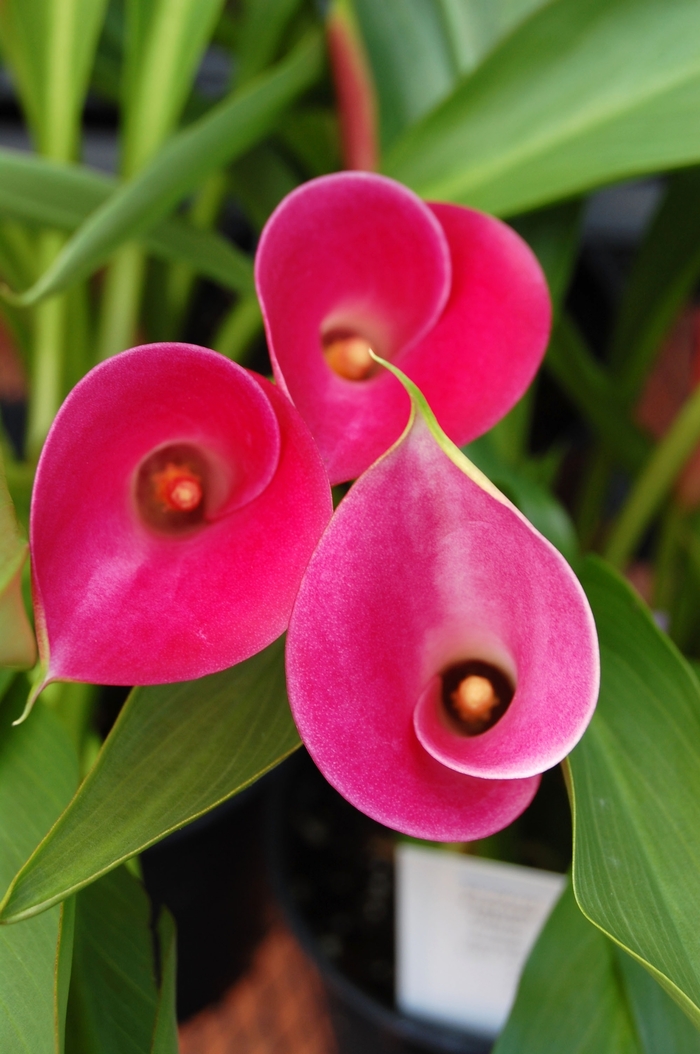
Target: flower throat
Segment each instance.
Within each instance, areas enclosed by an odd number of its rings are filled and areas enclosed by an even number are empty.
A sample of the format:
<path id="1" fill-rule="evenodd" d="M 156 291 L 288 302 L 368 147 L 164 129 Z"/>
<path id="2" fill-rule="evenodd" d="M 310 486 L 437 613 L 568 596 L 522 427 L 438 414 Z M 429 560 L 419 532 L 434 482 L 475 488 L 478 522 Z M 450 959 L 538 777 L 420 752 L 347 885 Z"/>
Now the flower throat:
<path id="1" fill-rule="evenodd" d="M 449 667 L 442 675 L 442 703 L 450 725 L 461 734 L 469 736 L 479 735 L 491 728 L 500 720 L 510 704 L 514 695 L 514 689 L 509 679 L 497 666 L 478 660 L 469 660 Z"/>

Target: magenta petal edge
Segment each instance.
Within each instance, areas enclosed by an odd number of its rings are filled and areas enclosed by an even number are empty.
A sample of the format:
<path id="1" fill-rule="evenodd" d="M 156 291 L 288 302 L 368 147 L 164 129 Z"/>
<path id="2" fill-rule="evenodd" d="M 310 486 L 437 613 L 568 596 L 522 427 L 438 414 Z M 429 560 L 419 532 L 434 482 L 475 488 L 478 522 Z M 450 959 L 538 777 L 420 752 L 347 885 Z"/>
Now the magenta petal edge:
<path id="1" fill-rule="evenodd" d="M 292 405 L 272 384 L 211 351 L 192 345 L 172 343 L 140 346 L 104 362 L 89 373 L 68 396 L 51 429 L 38 466 L 31 513 L 31 548 L 34 592 L 45 682 L 56 679 L 132 685 L 171 682 L 196 678 L 238 663 L 261 649 L 285 631 L 300 579 L 332 511 L 329 483 L 311 435 Z"/>
<path id="2" fill-rule="evenodd" d="M 255 264 L 256 279 L 276 381 L 293 400 L 317 442 L 333 484 L 356 478 L 398 439 L 408 421 L 410 404 L 405 392 L 383 370 L 374 368 L 362 345 L 395 364 L 421 387 L 445 433 L 460 446 L 484 433 L 514 405 L 530 384 L 542 359 L 549 336 L 551 309 L 545 277 L 531 249 L 509 226 L 490 216 L 457 205 L 427 204 L 401 184 L 372 173 L 342 172 L 310 181 L 288 195 L 272 215 L 261 236 Z M 340 358 L 329 350 L 354 337 L 358 343 Z"/>
<path id="3" fill-rule="evenodd" d="M 414 397 L 414 414 L 402 438 L 357 481 L 334 515 L 308 567 L 294 607 L 287 642 L 288 687 L 293 713 L 303 740 L 325 777 L 355 806 L 386 825 L 416 837 L 452 841 L 482 838 L 508 825 L 531 802 L 542 772 L 561 761 L 582 735 L 595 707 L 599 682 L 599 660 L 594 620 L 582 589 L 567 562 L 447 439 L 417 390 L 404 378 Z M 514 686 L 512 700 L 495 724 L 479 734 L 464 735 L 445 711 L 439 686 L 447 671 L 472 660 L 497 668 Z"/>

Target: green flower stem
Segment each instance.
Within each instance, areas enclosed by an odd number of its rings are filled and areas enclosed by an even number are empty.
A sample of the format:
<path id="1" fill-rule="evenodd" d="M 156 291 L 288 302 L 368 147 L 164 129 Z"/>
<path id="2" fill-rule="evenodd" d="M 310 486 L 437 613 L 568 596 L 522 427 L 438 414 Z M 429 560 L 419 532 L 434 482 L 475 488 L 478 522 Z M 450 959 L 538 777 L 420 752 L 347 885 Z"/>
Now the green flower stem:
<path id="1" fill-rule="evenodd" d="M 33 461 L 38 457 L 44 441 L 62 400 L 65 350 L 65 325 L 66 303 L 64 295 L 58 295 L 39 303 L 34 310 L 34 343 L 32 369 L 32 384 L 27 437 L 28 455 Z M 46 232 L 41 236 L 40 253 L 44 267 L 48 266 L 60 250 L 65 236 L 57 232 Z"/>
<path id="2" fill-rule="evenodd" d="M 131 346 L 134 342 L 138 319 L 145 268 L 145 254 L 138 243 L 128 243 L 116 252 L 106 273 L 99 323 L 97 347 L 99 360 L 106 359 Z"/>
<path id="3" fill-rule="evenodd" d="M 631 557 L 642 536 L 671 488 L 688 457 L 700 440 L 700 385 L 683 406 L 663 440 L 659 443 L 636 480 L 610 535 L 605 556 L 616 567 L 623 568 Z"/>
<path id="4" fill-rule="evenodd" d="M 678 560 L 680 548 L 684 532 L 685 518 L 683 511 L 675 500 L 670 502 L 663 518 L 656 555 L 654 584 L 653 607 L 658 610 L 671 611 L 677 588 Z"/>
<path id="5" fill-rule="evenodd" d="M 239 299 L 229 313 L 224 319 L 213 340 L 213 348 L 236 362 L 241 363 L 246 362 L 246 354 L 254 338 L 261 333 L 263 328 L 261 310 L 255 294 Z"/>

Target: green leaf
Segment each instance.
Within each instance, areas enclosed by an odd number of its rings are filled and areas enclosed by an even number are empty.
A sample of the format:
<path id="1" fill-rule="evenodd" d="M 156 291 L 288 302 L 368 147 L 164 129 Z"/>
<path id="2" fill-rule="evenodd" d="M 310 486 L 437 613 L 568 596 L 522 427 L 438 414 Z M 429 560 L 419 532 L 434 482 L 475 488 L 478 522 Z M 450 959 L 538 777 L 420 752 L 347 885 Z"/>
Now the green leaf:
<path id="1" fill-rule="evenodd" d="M 74 949 L 66 1034 L 66 1054 L 178 1054 L 174 998 L 174 925 L 165 911 L 155 934 L 166 939 L 160 946 L 163 981 L 157 984 L 153 936 L 150 926 L 151 906 L 144 889 L 124 868 L 119 868 L 79 893 L 76 898 Z"/>
<path id="2" fill-rule="evenodd" d="M 0 454 L 0 666 L 31 667 L 36 660 L 36 644 L 24 605 L 22 593 L 22 571 L 28 551 L 28 545 L 20 536 L 16 515 L 7 484 L 3 460 Z"/>
<path id="3" fill-rule="evenodd" d="M 197 186 L 212 172 L 249 149 L 271 129 L 284 108 L 316 80 L 322 68 L 323 51 L 321 37 L 314 30 L 289 55 L 268 73 L 260 76 L 229 99 L 219 104 L 198 121 L 173 137 L 138 175 L 118 188 L 105 204 L 98 208 L 68 242 L 50 267 L 34 286 L 15 300 L 28 306 L 88 275 L 126 241 L 140 237 L 168 214 L 181 198 Z"/>
<path id="4" fill-rule="evenodd" d="M 107 202 L 118 186 L 116 180 L 79 165 L 59 165 L 35 156 L 12 150 L 0 148 L 0 209 L 4 213 L 31 223 L 73 230 L 85 221 L 92 212 Z M 162 221 L 141 237 L 145 247 L 156 256 L 166 260 L 186 263 L 199 273 L 218 282 L 226 288 L 245 293 L 253 290 L 252 262 L 247 256 L 218 234 L 197 228 L 178 217 Z"/>
<path id="5" fill-rule="evenodd" d="M 700 1033 L 676 1004 L 646 970 L 628 955 L 617 948 L 616 957 L 619 971 L 633 1022 L 644 1054 L 700 1054 Z"/>
<path id="6" fill-rule="evenodd" d="M 637 1054 L 647 1054 L 637 1043 L 625 998 L 618 978 L 613 944 L 581 915 L 569 884 L 552 912 L 526 964 L 512 1012 L 494 1048 L 493 1054 Z M 670 1047 L 664 1054 L 674 1054 Z"/>
<path id="7" fill-rule="evenodd" d="M 700 126 L 695 118 L 700 98 L 700 5 L 691 0 L 560 0 L 543 8 L 510 36 L 471 77 L 461 82 L 449 98 L 403 135 L 386 158 L 385 171 L 426 197 L 459 202 L 506 215 L 570 196 L 595 186 L 645 172 L 689 164 L 700 158 Z"/>
<path id="8" fill-rule="evenodd" d="M 65 806 L 77 785 L 78 767 L 76 754 L 57 719 L 40 703 L 21 728 L 12 728 L 10 722 L 21 707 L 24 678 L 17 678 L 16 686 L 0 706 L 0 882 L 4 886 L 42 838 Z M 0 1048 L 4 1054 L 61 1054 L 61 1036 L 67 984 L 66 956 L 72 935 L 72 915 L 70 909 L 57 906 L 39 918 L 0 928 Z"/>
<path id="9" fill-rule="evenodd" d="M 72 159 L 76 154 L 81 110 L 107 0 L 4 0 L 0 7 L 0 41 L 4 57 L 12 68 L 31 125 L 41 151 L 49 156 L 65 161 Z"/>
<path id="10" fill-rule="evenodd" d="M 282 638 L 260 654 L 228 670 L 192 682 L 136 689 L 127 701 L 94 766 L 66 811 L 14 880 L 0 908 L 0 919 L 20 919 L 40 912 L 249 785 L 293 751 L 299 743 L 286 698 Z"/>
<path id="11" fill-rule="evenodd" d="M 587 917 L 645 965 L 698 1026 L 700 1022 L 700 948 L 696 916 L 700 893 L 700 687 L 696 676 L 669 639 L 656 626 L 648 610 L 625 581 L 597 558 L 588 558 L 581 576 L 596 619 L 601 651 L 602 676 L 599 706 L 583 739 L 570 756 L 574 826 L 574 888 L 578 902 Z"/>
<path id="12" fill-rule="evenodd" d="M 230 191 L 241 204 L 248 218 L 257 229 L 261 230 L 272 212 L 285 196 L 295 189 L 299 183 L 299 178 L 282 154 L 270 144 L 262 144 L 240 159 L 233 167 L 230 179 Z"/>
<path id="13" fill-rule="evenodd" d="M 473 70 L 495 47 L 502 39 L 508 35 L 523 21 L 551 0 L 436 0 L 441 11 L 456 67 L 463 74 Z"/>
<path id="14" fill-rule="evenodd" d="M 176 932 L 173 917 L 167 909 L 162 909 L 157 929 L 160 953 L 160 969 L 161 979 L 160 994 L 150 1054 L 177 1054 L 179 1048 L 176 1013 Z"/>
<path id="15" fill-rule="evenodd" d="M 174 218 L 163 222 L 147 233 L 141 239 L 149 251 L 162 259 L 186 264 L 199 274 L 217 282 L 224 287 L 243 294 L 254 291 L 252 259 L 216 232 L 196 227 L 190 223 Z"/>
<path id="16" fill-rule="evenodd" d="M 379 99 L 382 143 L 386 148 L 405 130 L 434 107 L 452 91 L 459 77 L 475 68 L 497 44 L 506 35 L 546 0 L 409 0 L 351 0 L 367 51 Z"/>
<path id="17" fill-rule="evenodd" d="M 611 364 L 620 384 L 622 397 L 628 405 L 634 401 L 663 339 L 684 302 L 690 295 L 700 273 L 700 170 L 696 168 L 670 176 L 665 197 L 637 256 L 618 316 L 610 351 Z"/>
<path id="18" fill-rule="evenodd" d="M 413 123 L 451 91 L 457 73 L 439 7 L 433 0 L 351 0 L 367 51 L 378 93 L 382 144 L 386 147 L 402 131 Z"/>
<path id="19" fill-rule="evenodd" d="M 221 10 L 223 0 L 180 0 L 176 5 L 170 0 L 128 0 L 126 7 L 126 47 L 123 111 L 123 134 L 122 173 L 130 176 L 142 168 L 172 131 L 175 126 L 202 55 Z"/>
<path id="20" fill-rule="evenodd" d="M 555 322 L 546 356 L 545 363 L 568 396 L 577 407 L 588 424 L 611 449 L 626 468 L 635 471 L 645 464 L 652 448 L 651 442 L 629 419 L 626 406 L 622 402 L 612 380 L 599 363 L 592 356 L 574 324 L 564 315 Z"/>
<path id="21" fill-rule="evenodd" d="M 337 117 L 329 107 L 308 106 L 293 110 L 286 114 L 283 125 L 278 129 L 278 136 L 287 148 L 312 177 L 326 174 L 341 168 L 339 132 Z"/>
<path id="22" fill-rule="evenodd" d="M 238 59 L 237 84 L 242 85 L 264 70 L 275 57 L 287 24 L 300 5 L 300 0 L 246 0 L 241 19 L 236 50 Z"/>

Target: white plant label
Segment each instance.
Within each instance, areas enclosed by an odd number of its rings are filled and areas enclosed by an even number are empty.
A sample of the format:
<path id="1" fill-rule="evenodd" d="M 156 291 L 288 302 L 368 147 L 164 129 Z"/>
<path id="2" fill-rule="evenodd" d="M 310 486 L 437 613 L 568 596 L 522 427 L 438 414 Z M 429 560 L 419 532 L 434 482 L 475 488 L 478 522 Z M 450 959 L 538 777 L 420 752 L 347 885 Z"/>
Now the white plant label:
<path id="1" fill-rule="evenodd" d="M 397 886 L 397 1003 L 404 1012 L 488 1036 L 496 1036 L 506 1020 L 515 997 L 520 975 L 529 953 L 565 885 L 565 876 L 543 871 L 410 844 L 398 844 L 396 862 Z"/>

